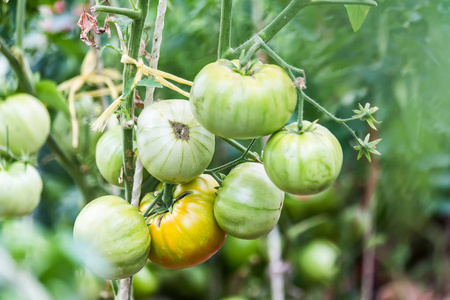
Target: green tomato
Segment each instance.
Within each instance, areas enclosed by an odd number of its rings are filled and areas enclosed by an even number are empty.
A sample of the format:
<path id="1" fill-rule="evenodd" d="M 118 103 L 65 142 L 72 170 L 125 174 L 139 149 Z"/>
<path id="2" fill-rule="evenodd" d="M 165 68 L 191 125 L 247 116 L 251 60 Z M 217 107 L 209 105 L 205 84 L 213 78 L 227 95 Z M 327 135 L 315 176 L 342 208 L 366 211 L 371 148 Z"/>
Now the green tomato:
<path id="1" fill-rule="evenodd" d="M 143 298 L 151 296 L 157 292 L 159 286 L 159 282 L 158 277 L 147 267 L 145 267 L 133 276 L 133 291 L 135 298 Z"/>
<path id="2" fill-rule="evenodd" d="M 269 134 L 281 128 L 290 118 L 295 108 L 297 101 L 296 91 L 290 78 L 283 69 L 275 65 L 257 63 L 244 72 L 239 72 L 240 66 L 238 61 L 219 60 L 204 67 L 195 78 L 190 96 L 191 109 L 196 119 L 208 130 L 218 136 L 227 138 L 246 139 L 255 138 Z"/>
<path id="3" fill-rule="evenodd" d="M 255 257 L 258 257 L 259 253 L 260 244 L 260 240 L 256 239 L 250 240 L 239 239 L 229 235 L 223 247 L 222 253 L 228 266 L 232 268 L 232 269 L 236 269 L 249 263 L 250 260 Z"/>
<path id="4" fill-rule="evenodd" d="M 184 100 L 166 100 L 152 104 L 144 109 L 138 119 L 138 128 L 136 133 L 138 149 L 140 153 L 141 162 L 148 172 L 160 181 L 171 183 L 186 183 L 201 175 L 211 161 L 214 152 L 215 142 L 214 135 L 209 132 L 200 125 L 195 119 L 190 111 L 189 102 Z"/>
<path id="5" fill-rule="evenodd" d="M 40 197 L 43 186 L 42 180 L 36 168 L 28 164 L 26 165 L 20 162 L 16 162 L 3 169 L 0 164 L 0 217 L 12 217 L 28 215 L 36 208 L 40 201 Z"/>
<path id="6" fill-rule="evenodd" d="M 149 253 L 151 240 L 148 228 L 144 219 L 139 210 L 120 197 L 116 196 L 103 196 L 91 202 L 83 208 L 76 220 L 74 226 L 74 241 L 82 247 L 82 257 L 86 264 L 94 273 L 103 278 L 108 279 L 118 279 L 128 277 L 138 272 L 145 265 Z"/>
<path id="7" fill-rule="evenodd" d="M 280 216 L 284 197 L 284 193 L 280 190 L 271 182 L 266 173 L 262 164 L 256 163 L 243 163 L 234 168 L 224 180 L 222 186 L 218 191 L 214 206 L 214 213 L 219 226 L 226 232 L 235 237 L 243 239 L 255 239 L 263 236 L 269 233 L 276 225 Z"/>
<path id="8" fill-rule="evenodd" d="M 27 94 L 17 94 L 7 98 L 5 102 L 0 102 L 0 146 L 7 147 L 7 130 L 9 141 L 9 149 L 13 154 L 18 155 L 25 153 L 29 154 L 37 152 L 44 144 L 50 132 L 50 117 L 48 112 L 44 105 L 39 100 L 32 96 Z"/>
<path id="9" fill-rule="evenodd" d="M 340 252 L 339 248 L 331 242 L 326 240 L 314 240 L 307 244 L 300 252 L 298 256 L 298 264 L 300 275 L 310 282 L 321 283 L 331 280 L 336 275 L 339 270 L 337 262 Z"/>
<path id="10" fill-rule="evenodd" d="M 309 195 L 318 193 L 326 189 L 333 184 L 340 172 L 343 160 L 343 156 L 341 147 L 338 141 L 330 131 L 321 125 L 303 121 L 303 131 L 298 132 L 297 123 L 292 123 L 271 136 L 266 145 L 263 153 L 264 167 L 269 177 L 276 186 L 285 192 L 302 195 Z"/>
<path id="11" fill-rule="evenodd" d="M 112 184 L 120 187 L 124 187 L 124 183 L 119 183 L 119 179 L 123 163 L 123 144 L 122 129 L 119 125 L 105 132 L 99 140 L 96 147 L 96 163 L 99 170 L 101 174 L 105 179 L 107 181 Z"/>

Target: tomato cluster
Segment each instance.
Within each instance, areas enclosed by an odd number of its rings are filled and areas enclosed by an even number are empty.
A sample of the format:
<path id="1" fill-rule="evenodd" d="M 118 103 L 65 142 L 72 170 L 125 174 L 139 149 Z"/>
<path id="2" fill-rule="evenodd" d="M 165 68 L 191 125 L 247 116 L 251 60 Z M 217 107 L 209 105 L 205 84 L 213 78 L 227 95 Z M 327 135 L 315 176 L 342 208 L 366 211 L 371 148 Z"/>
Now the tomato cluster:
<path id="1" fill-rule="evenodd" d="M 342 166 L 342 152 L 339 142 L 328 130 L 319 124 L 304 121 L 300 129 L 296 122 L 283 127 L 292 115 L 297 101 L 296 89 L 286 72 L 277 66 L 254 62 L 244 65 L 237 61 L 220 60 L 206 66 L 195 78 L 189 100 L 167 100 L 155 102 L 144 109 L 138 118 L 136 134 L 136 145 L 142 164 L 149 174 L 161 182 L 155 191 L 144 196 L 140 205 L 141 214 L 123 199 L 113 196 L 99 198 L 84 208 L 78 217 L 75 226 L 74 235 L 77 240 L 88 244 L 95 253 L 104 259 L 108 268 L 99 268 L 99 261 L 86 256 L 86 263 L 97 274 L 106 278 L 121 278 L 137 272 L 144 264 L 147 257 L 157 265 L 174 269 L 190 267 L 206 261 L 223 246 L 227 234 L 240 239 L 257 239 L 269 233 L 276 225 L 280 217 L 285 193 L 308 195 L 318 193 L 326 189 L 336 180 Z M 256 138 L 271 134 L 264 151 L 263 160 L 241 158 L 227 176 L 210 170 L 203 174 L 213 158 L 216 137 L 240 139 Z M 114 128 L 103 135 L 97 146 L 97 164 L 101 173 L 109 183 L 118 185 L 123 161 L 121 128 Z"/>
<path id="2" fill-rule="evenodd" d="M 21 162 L 16 160 L 36 153 L 43 145 L 47 139 L 50 131 L 50 117 L 48 112 L 44 105 L 36 98 L 27 94 L 16 94 L 9 97 L 4 101 L 0 101 L 0 218 L 7 217 L 16 217 L 30 214 L 39 204 L 43 185 L 41 177 L 35 167 L 30 164 Z"/>

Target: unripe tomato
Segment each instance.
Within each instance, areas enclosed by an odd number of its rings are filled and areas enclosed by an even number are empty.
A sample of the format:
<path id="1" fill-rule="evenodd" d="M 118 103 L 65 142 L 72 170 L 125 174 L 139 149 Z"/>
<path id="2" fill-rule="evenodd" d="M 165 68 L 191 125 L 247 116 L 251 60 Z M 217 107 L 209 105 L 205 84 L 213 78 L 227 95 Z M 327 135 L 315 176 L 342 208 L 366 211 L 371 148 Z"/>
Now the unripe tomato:
<path id="1" fill-rule="evenodd" d="M 286 192 L 301 195 L 309 195 L 318 193 L 327 189 L 330 185 L 334 183 L 340 172 L 343 160 L 342 149 L 338 141 L 330 131 L 324 127 L 318 124 L 313 124 L 307 121 L 303 121 L 303 128 L 305 129 L 298 133 L 297 123 L 292 123 L 271 136 L 266 145 L 263 154 L 264 166 L 268 176 L 277 187 Z"/>
<path id="2" fill-rule="evenodd" d="M 25 153 L 31 154 L 37 152 L 44 144 L 50 132 L 50 117 L 48 112 L 44 105 L 39 100 L 32 96 L 27 94 L 17 94 L 7 98 L 5 102 L 0 102 L 0 146 L 7 147 L 7 131 L 8 129 L 9 149 L 13 154 L 18 155 Z"/>
<path id="3" fill-rule="evenodd" d="M 74 240 L 83 247 L 84 245 L 82 256 L 87 266 L 95 273 L 99 276 L 106 279 L 116 279 L 128 277 L 138 272 L 146 263 L 150 247 L 151 240 L 147 226 L 144 219 L 139 210 L 120 197 L 116 196 L 103 196 L 91 202 L 83 208 L 76 220 L 74 226 Z"/>
<path id="4" fill-rule="evenodd" d="M 214 207 L 214 213 L 218 223 L 224 231 L 235 237 L 243 239 L 253 239 L 261 237 L 269 233 L 276 225 L 280 216 L 284 197 L 284 193 L 275 186 L 270 180 L 266 173 L 262 164 L 256 163 L 243 163 L 234 168 L 224 180 L 222 186 L 217 193 L 217 198 Z"/>
<path id="5" fill-rule="evenodd" d="M 216 192 L 215 188 L 219 184 L 209 175 L 202 175 L 186 184 L 178 185 L 175 190 L 173 196 L 177 200 L 173 205 L 171 210 L 161 214 L 157 214 L 149 218 L 148 220 L 152 242 L 149 258 L 154 263 L 167 268 L 176 269 L 191 267 L 200 264 L 208 259 L 219 250 L 225 241 L 226 233 L 220 229 L 215 219 L 213 211 L 213 207 L 216 196 Z"/>
<path id="6" fill-rule="evenodd" d="M 249 261 L 254 259 L 258 257 L 260 246 L 260 240 L 256 239 L 250 240 L 239 239 L 229 235 L 221 251 L 226 261 L 226 265 L 232 269 L 236 269 L 249 263 Z"/>
<path id="7" fill-rule="evenodd" d="M 238 61 L 219 60 L 206 66 L 199 72 L 194 81 L 190 96 L 191 109 L 196 119 L 208 130 L 218 136 L 227 138 L 246 139 L 260 137 L 271 133 L 284 126 L 291 116 L 295 108 L 297 100 L 296 91 L 290 78 L 283 69 L 275 65 L 256 63 L 251 69 L 240 72 L 240 66 Z"/>
<path id="8" fill-rule="evenodd" d="M 333 278 L 337 273 L 339 269 L 337 262 L 340 252 L 339 248 L 331 242 L 326 240 L 314 240 L 307 244 L 300 252 L 298 258 L 298 264 L 300 276 L 311 282 L 320 283 L 325 282 Z"/>
<path id="9" fill-rule="evenodd" d="M 152 295 L 156 293 L 159 287 L 159 280 L 157 276 L 150 270 L 150 268 L 146 266 L 133 276 L 133 291 L 134 297 L 138 299 L 141 298 L 147 298 Z"/>
<path id="10" fill-rule="evenodd" d="M 43 186 L 42 180 L 36 168 L 28 164 L 26 165 L 20 162 L 16 162 L 3 169 L 0 163 L 0 217 L 13 217 L 27 215 L 31 213 L 36 208 L 40 201 L 40 197 Z"/>
<path id="11" fill-rule="evenodd" d="M 95 157 L 97 166 L 102 176 L 110 183 L 117 186 L 123 187 L 125 183 L 119 183 L 119 178 L 121 174 L 121 170 L 123 163 L 123 144 L 122 129 L 119 125 L 105 132 L 99 140 L 96 147 L 96 157 Z"/>
<path id="12" fill-rule="evenodd" d="M 191 112 L 188 101 L 182 100 L 166 100 L 154 103 L 143 110 L 138 120 L 138 128 L 136 134 L 138 150 L 139 150 L 142 163 L 149 173 L 159 180 L 169 183 L 186 183 L 201 175 L 211 161 L 214 151 L 215 142 L 214 135 L 209 132 L 200 125 L 194 118 Z"/>

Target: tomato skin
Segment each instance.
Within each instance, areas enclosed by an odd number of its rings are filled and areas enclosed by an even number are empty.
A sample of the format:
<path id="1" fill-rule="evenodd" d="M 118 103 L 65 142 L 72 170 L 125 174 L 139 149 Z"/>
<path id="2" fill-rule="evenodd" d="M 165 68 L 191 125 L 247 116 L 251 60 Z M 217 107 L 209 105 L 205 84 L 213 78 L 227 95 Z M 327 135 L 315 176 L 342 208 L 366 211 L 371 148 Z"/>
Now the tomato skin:
<path id="1" fill-rule="evenodd" d="M 217 191 L 218 195 L 214 205 L 214 213 L 220 227 L 229 234 L 235 237 L 243 239 L 255 239 L 263 236 L 269 233 L 276 225 L 280 216 L 284 197 L 284 193 L 280 190 L 272 183 L 264 170 L 263 164 L 255 163 L 243 163 L 234 168 L 224 180 L 221 188 Z"/>
<path id="2" fill-rule="evenodd" d="M 25 153 L 31 154 L 37 152 L 44 144 L 50 132 L 50 117 L 48 112 L 44 105 L 39 100 L 32 96 L 27 94 L 16 94 L 7 98 L 5 102 L 0 102 L 0 145 L 6 148 L 7 142 L 7 127 L 9 134 L 9 149 L 13 154 L 18 155 Z"/>
<path id="3" fill-rule="evenodd" d="M 111 195 L 101 197 L 94 200 L 84 207 L 75 221 L 73 234 L 75 242 L 80 245 L 84 246 L 82 256 L 87 266 L 95 273 L 99 276 L 106 279 L 118 279 L 128 277 L 136 273 L 144 267 L 149 253 L 151 237 L 144 219 L 140 212 L 133 206 L 120 197 Z"/>
<path id="4" fill-rule="evenodd" d="M 216 196 L 216 192 L 215 188 L 219 184 L 209 175 L 204 174 L 186 184 L 178 185 L 175 190 L 173 197 L 176 198 L 184 193 L 189 192 L 190 194 L 174 203 L 171 212 L 155 215 L 148 220 L 152 242 L 151 248 L 149 256 L 150 260 L 156 264 L 171 269 L 178 269 L 191 267 L 199 264 L 207 260 L 221 248 L 225 241 L 226 234 L 218 225 L 215 219 L 213 211 L 213 207 Z"/>
<path id="5" fill-rule="evenodd" d="M 213 156 L 215 144 L 214 135 L 209 132 L 200 125 L 195 119 L 190 110 L 189 102 L 185 100 L 166 100 L 154 103 L 143 110 L 138 120 L 138 128 L 136 134 L 138 150 L 139 150 L 142 163 L 149 173 L 159 180 L 169 183 L 186 183 L 201 175 L 211 161 Z M 184 126 L 178 128 L 173 126 Z"/>
<path id="6" fill-rule="evenodd" d="M 311 282 L 318 283 L 325 282 L 333 278 L 337 273 L 339 269 L 337 263 L 340 252 L 339 248 L 334 244 L 327 240 L 318 239 L 310 242 L 299 252 L 298 260 L 298 264 L 300 275 Z"/>
<path id="7" fill-rule="evenodd" d="M 105 179 L 107 181 L 112 184 L 120 187 L 124 187 L 124 183 L 119 183 L 119 178 L 121 174 L 121 170 L 123 163 L 123 140 L 121 126 L 117 126 L 105 132 L 99 140 L 96 147 L 96 164 L 101 174 Z"/>
<path id="8" fill-rule="evenodd" d="M 35 167 L 28 164 L 26 165 L 20 162 L 16 162 L 2 170 L 0 167 L 0 217 L 14 217 L 28 215 L 36 208 L 40 201 L 40 196 L 42 191 L 43 185 L 41 177 Z"/>
<path id="9" fill-rule="evenodd" d="M 260 63 L 256 65 L 251 76 L 245 76 L 232 70 L 221 61 L 217 61 L 206 66 L 199 72 L 194 81 L 190 96 L 191 109 L 196 119 L 209 131 L 220 137 L 242 139 L 255 138 L 269 134 L 281 128 L 290 118 L 295 108 L 297 100 L 296 91 L 291 80 L 285 71 L 278 66 Z M 239 61 L 233 61 L 239 66 Z"/>
<path id="10" fill-rule="evenodd" d="M 316 194 L 325 190 L 332 185 L 338 176 L 342 166 L 343 158 L 342 149 L 338 141 L 330 131 L 324 127 L 318 124 L 313 124 L 312 131 L 310 131 L 298 134 L 296 121 L 272 135 L 265 146 L 263 154 L 264 166 L 269 177 L 277 187 L 286 192 L 299 195 L 309 195 Z M 303 121 L 303 128 L 307 128 L 311 123 L 307 121 Z"/>

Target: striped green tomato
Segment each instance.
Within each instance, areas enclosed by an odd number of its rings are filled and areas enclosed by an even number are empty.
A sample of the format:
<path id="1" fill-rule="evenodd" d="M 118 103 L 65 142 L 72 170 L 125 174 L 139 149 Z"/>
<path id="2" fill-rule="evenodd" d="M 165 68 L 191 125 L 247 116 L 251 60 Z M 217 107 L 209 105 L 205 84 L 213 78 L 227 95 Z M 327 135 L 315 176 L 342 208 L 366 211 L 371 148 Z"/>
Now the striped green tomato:
<path id="1" fill-rule="evenodd" d="M 206 66 L 199 72 L 194 81 L 190 96 L 191 109 L 196 119 L 208 130 L 218 136 L 227 138 L 246 139 L 260 137 L 271 133 L 281 128 L 290 118 L 295 108 L 297 100 L 296 91 L 290 78 L 283 69 L 275 65 L 256 63 L 249 69 L 242 71 L 238 61 L 219 60 Z"/>
<path id="2" fill-rule="evenodd" d="M 128 277 L 136 273 L 144 267 L 149 253 L 151 240 L 149 231 L 145 221 L 139 210 L 120 197 L 116 196 L 103 196 L 91 202 L 85 206 L 76 219 L 74 226 L 74 240 L 82 249 L 82 257 L 88 267 L 99 276 L 106 279 L 118 279 Z"/>
<path id="3" fill-rule="evenodd" d="M 18 155 L 25 153 L 29 154 L 37 152 L 43 145 L 47 139 L 50 131 L 50 117 L 48 112 L 44 105 L 39 100 L 32 96 L 27 94 L 17 94 L 7 98 L 4 102 L 0 102 L 0 146 L 7 147 L 7 133 L 8 131 L 9 149 L 13 154 Z"/>
<path id="4" fill-rule="evenodd" d="M 137 145 L 142 163 L 149 173 L 159 180 L 170 183 L 186 183 L 201 175 L 211 161 L 214 152 L 215 142 L 214 135 L 209 132 L 200 125 L 195 119 L 190 110 L 189 102 L 184 100 L 166 100 L 154 103 L 143 110 L 138 120 L 138 126 L 136 135 L 137 139 Z"/>
<path id="5" fill-rule="evenodd" d="M 235 237 L 243 239 L 253 239 L 261 237 L 269 233 L 276 225 L 280 216 L 284 197 L 284 193 L 275 186 L 270 180 L 266 173 L 262 164 L 256 163 L 243 163 L 234 168 L 225 179 L 222 186 L 217 193 L 218 194 L 214 205 L 214 213 L 219 226 L 226 232 Z"/>
<path id="6" fill-rule="evenodd" d="M 340 172 L 343 160 L 342 149 L 339 142 L 329 130 L 319 124 L 303 121 L 303 128 L 305 129 L 298 133 L 298 127 L 296 122 L 289 125 L 271 136 L 264 149 L 263 157 L 265 169 L 269 177 L 277 187 L 286 192 L 301 195 L 309 195 L 318 193 L 326 189 L 333 184 Z"/>
<path id="7" fill-rule="evenodd" d="M 122 187 L 125 186 L 123 182 L 119 183 L 119 178 L 121 174 L 121 170 L 123 163 L 123 145 L 122 130 L 121 126 L 117 126 L 105 132 L 99 140 L 96 147 L 96 164 L 101 174 L 105 179 L 105 180 L 114 185 Z"/>
<path id="8" fill-rule="evenodd" d="M 16 162 L 3 168 L 0 163 L 0 217 L 16 217 L 30 214 L 35 209 L 39 203 L 43 185 L 42 180 L 36 168 L 28 164 L 26 165 L 20 162 Z"/>

